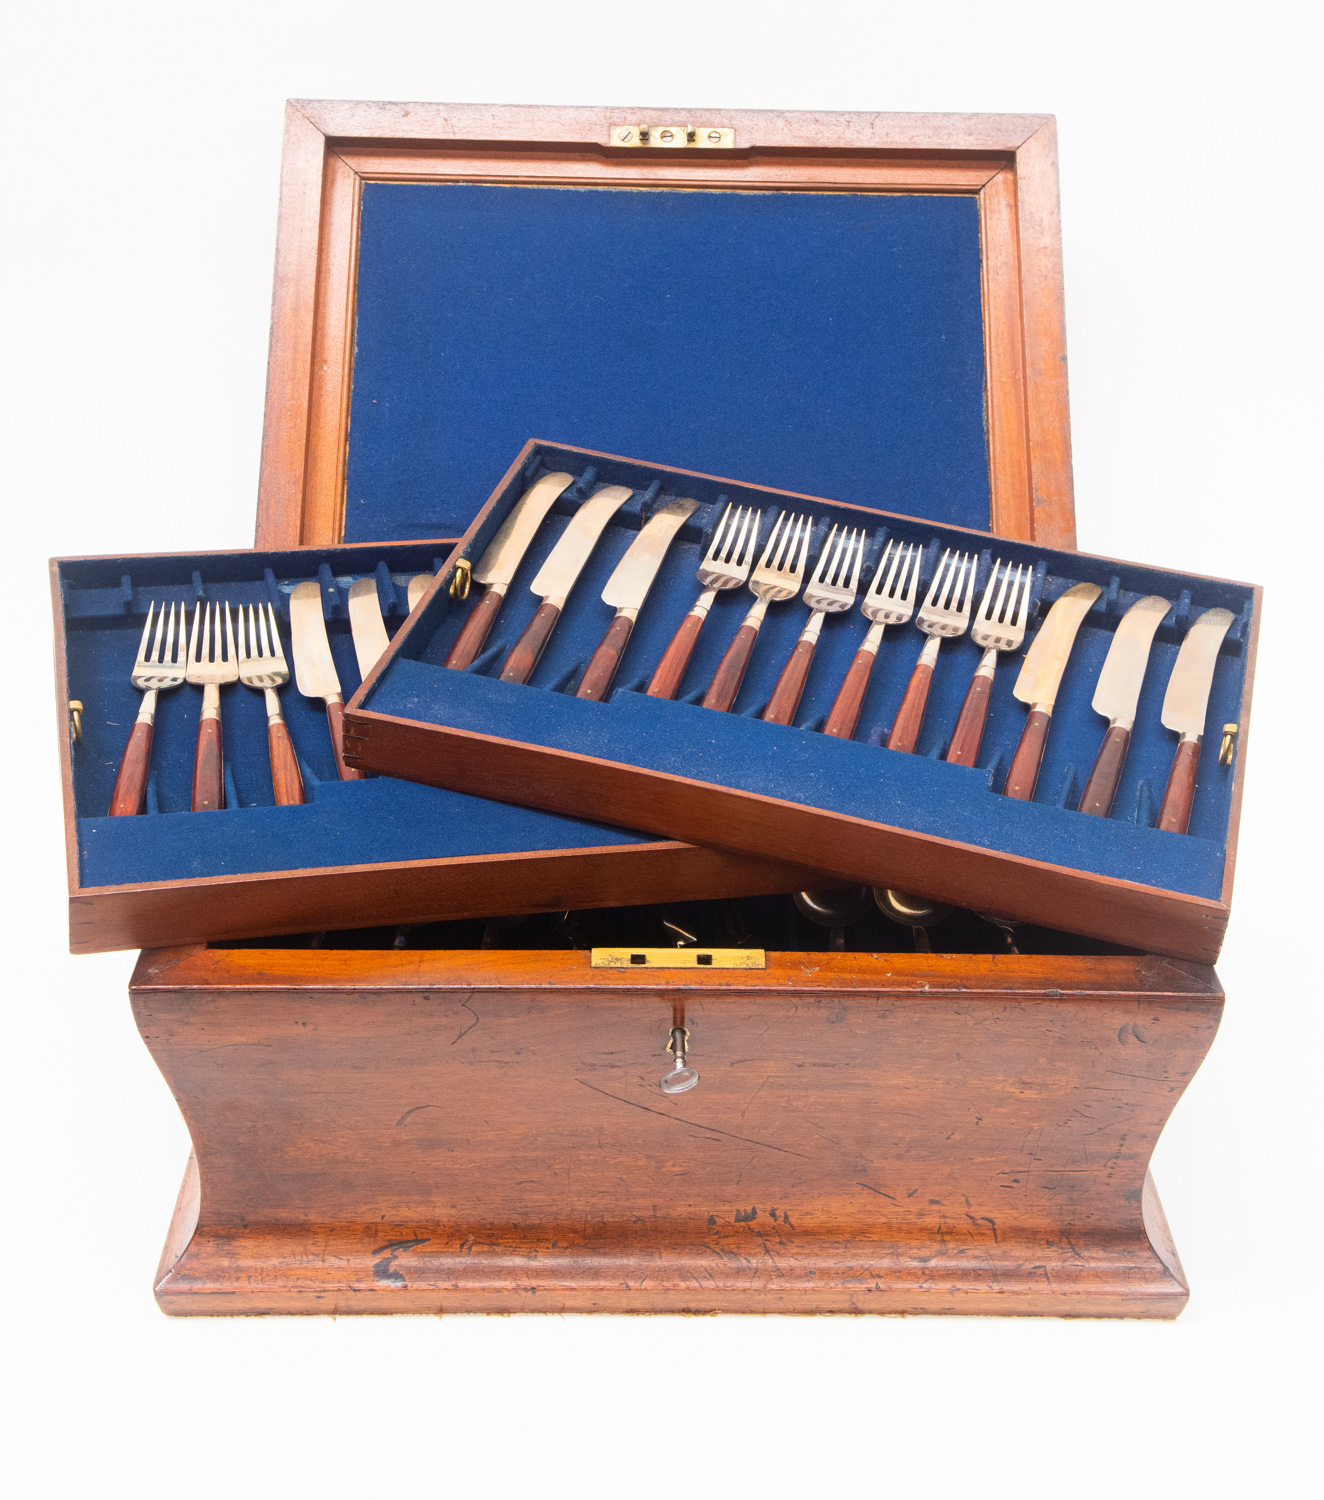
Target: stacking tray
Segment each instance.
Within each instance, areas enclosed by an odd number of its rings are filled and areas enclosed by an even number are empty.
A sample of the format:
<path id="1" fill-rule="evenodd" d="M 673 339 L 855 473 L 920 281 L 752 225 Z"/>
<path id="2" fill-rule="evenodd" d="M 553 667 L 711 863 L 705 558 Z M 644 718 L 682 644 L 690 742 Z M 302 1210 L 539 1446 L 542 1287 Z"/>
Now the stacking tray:
<path id="1" fill-rule="evenodd" d="M 1079 554 L 554 444 L 528 443 L 418 611 L 348 708 L 345 750 L 352 763 L 400 777 L 724 848 L 813 866 L 847 880 L 901 887 L 934 899 L 1181 957 L 1210 961 L 1218 951 L 1227 916 L 1257 614 L 1257 591 L 1246 585 Z M 752 599 L 745 588 L 718 595 L 675 702 L 646 695 L 648 679 L 698 591 L 696 567 L 728 502 L 762 508 L 764 537 L 782 507 L 815 517 L 810 567 L 831 525 L 866 526 L 872 536 L 861 588 L 888 538 L 924 548 L 921 600 L 944 549 L 978 551 L 977 603 L 996 559 L 1034 572 L 1028 647 L 1050 604 L 1076 582 L 1093 582 L 1102 590 L 1077 637 L 1060 689 L 1035 800 L 1016 802 L 1000 793 L 1028 711 L 1012 694 L 1021 655 L 1000 660 L 978 765 L 968 768 L 941 759 L 980 654 L 967 636 L 942 645 L 917 754 L 900 753 L 883 744 L 925 637 L 911 624 L 887 632 L 853 742 L 818 732 L 868 624 L 858 610 L 828 617 L 794 726 L 765 723 L 759 716 L 809 614 L 801 600 L 772 605 L 732 713 L 717 713 L 698 704 Z M 1125 771 L 1111 817 L 1084 817 L 1075 805 L 1108 726 L 1089 702 L 1117 623 L 1132 602 L 1154 593 L 1174 601 L 1153 645 Z M 465 671 L 443 665 L 473 603 L 457 605 L 446 587 L 457 560 L 475 560 L 531 481 L 549 470 L 577 475 L 527 553 L 483 654 Z M 1160 724 L 1160 707 L 1177 650 L 1191 621 L 1214 606 L 1235 616 L 1217 659 L 1188 834 L 1153 827 L 1178 739 Z M 598 596 L 650 509 L 675 495 L 701 502 L 669 552 L 625 652 L 608 702 L 578 699 L 577 681 L 613 615 Z M 634 491 L 599 543 L 528 685 L 497 680 L 505 656 L 539 604 L 528 583 L 583 498 L 605 483 Z M 1241 726 L 1232 765 L 1219 764 L 1223 724 Z"/>
<path id="2" fill-rule="evenodd" d="M 202 691 L 187 684 L 160 694 L 143 815 L 108 816 L 117 770 L 142 699 L 129 680 L 149 604 L 174 602 L 190 612 L 198 600 L 274 606 L 290 666 L 289 595 L 296 582 L 319 579 L 332 654 L 346 698 L 359 682 L 347 611 L 347 591 L 354 578 L 374 577 L 388 630 L 405 619 L 407 579 L 440 568 L 453 543 L 441 541 L 286 551 L 56 560 L 52 564 L 60 711 L 79 703 L 79 739 L 73 735 L 73 715 L 61 731 L 68 837 L 71 948 L 76 952 L 123 948 L 617 903 L 626 887 L 640 901 L 787 890 L 806 884 L 806 875 L 717 851 L 694 849 L 613 828 L 391 779 L 339 780 L 323 703 L 303 696 L 292 682 L 279 693 L 307 793 L 304 805 L 274 805 L 263 694 L 238 684 L 221 689 L 226 793 L 224 811 L 189 811 Z"/>

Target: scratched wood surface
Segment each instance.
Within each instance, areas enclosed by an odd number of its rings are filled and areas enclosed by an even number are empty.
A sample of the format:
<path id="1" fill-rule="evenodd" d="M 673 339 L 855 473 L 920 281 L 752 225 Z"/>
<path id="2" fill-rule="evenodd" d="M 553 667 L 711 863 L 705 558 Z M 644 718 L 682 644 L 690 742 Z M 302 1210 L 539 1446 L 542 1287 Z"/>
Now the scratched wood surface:
<path id="1" fill-rule="evenodd" d="M 327 953 L 182 950 L 144 957 L 132 987 L 139 1028 L 183 1109 L 195 1146 L 199 1191 L 185 1188 L 156 1292 L 168 1312 L 617 1310 L 652 1311 L 933 1311 L 1175 1316 L 1187 1290 L 1153 1195 L 1145 1202 L 1147 1163 L 1163 1125 L 1212 1040 L 1222 1002 L 1212 970 L 1149 958 L 937 958 L 921 955 L 770 955 L 767 972 L 694 976 L 592 971 L 586 953 Z M 679 1009 L 702 1082 L 686 1095 L 663 1096 L 664 1046 Z"/>

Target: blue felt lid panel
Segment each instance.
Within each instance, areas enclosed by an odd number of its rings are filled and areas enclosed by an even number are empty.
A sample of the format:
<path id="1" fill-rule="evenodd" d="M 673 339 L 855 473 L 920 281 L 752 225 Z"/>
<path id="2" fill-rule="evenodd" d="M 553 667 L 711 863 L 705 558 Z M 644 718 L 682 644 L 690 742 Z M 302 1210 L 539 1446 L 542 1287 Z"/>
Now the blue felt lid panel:
<path id="1" fill-rule="evenodd" d="M 688 467 L 974 527 L 990 521 L 979 210 L 975 195 L 587 188 L 440 183 L 367 183 L 362 194 L 345 523 L 346 541 L 462 534 L 479 512 L 494 484 L 493 456 L 513 452 L 532 433 L 556 433 L 564 442 L 621 453 L 683 455 Z"/>
<path id="2" fill-rule="evenodd" d="M 1095 582 L 1103 592 L 1080 630 L 1061 687 L 1035 800 L 1027 805 L 998 795 L 1028 711 L 1011 693 L 1022 655 L 1000 657 L 978 768 L 964 769 L 941 760 L 980 653 L 967 636 L 942 645 L 916 756 L 882 746 L 925 638 L 912 624 L 887 630 L 853 743 L 818 734 L 869 623 L 858 610 L 827 617 L 794 728 L 765 724 L 759 716 L 808 616 L 800 600 L 771 606 L 733 712 L 726 716 L 696 706 L 752 600 L 747 588 L 717 595 L 675 703 L 641 691 L 700 589 L 695 573 L 726 503 L 761 506 L 766 538 L 780 504 L 762 490 L 539 442 L 465 545 L 464 554 L 476 562 L 505 515 L 537 474 L 562 470 L 578 478 L 553 508 L 515 576 L 485 650 L 466 672 L 441 665 L 474 603 L 455 603 L 440 589 L 357 709 L 467 730 L 695 779 L 1093 873 L 1211 899 L 1221 896 L 1232 796 L 1232 771 L 1217 764 L 1217 730 L 1240 717 L 1254 589 L 1244 585 L 1036 547 L 819 501 L 786 502 L 816 519 L 810 567 L 832 524 L 865 525 L 870 536 L 861 593 L 888 537 L 924 547 L 921 599 L 944 548 L 978 551 L 977 600 L 996 562 L 1027 565 L 1036 575 L 1026 647 L 1051 603 L 1077 581 Z M 1186 629 L 1199 612 L 1217 605 L 1236 616 L 1218 657 L 1207 717 L 1212 743 L 1203 754 L 1189 835 L 1173 835 L 1152 827 L 1177 741 L 1158 717 L 1166 684 Z M 1154 642 L 1125 771 L 1111 818 L 1084 817 L 1074 810 L 1107 726 L 1089 703 L 1116 624 L 1135 600 L 1151 593 L 1173 600 Z M 702 502 L 669 551 L 629 642 L 608 703 L 574 698 L 583 668 L 613 616 L 599 594 L 653 505 L 679 494 Z M 628 485 L 635 493 L 610 523 L 568 603 L 528 686 L 497 681 L 504 658 L 539 605 L 528 585 L 582 499 L 604 483 Z"/>
<path id="3" fill-rule="evenodd" d="M 293 669 L 288 629 L 288 597 L 297 582 L 320 579 L 331 648 L 346 699 L 360 683 L 348 620 L 347 594 L 354 577 L 375 576 L 388 631 L 394 633 L 407 615 L 406 587 L 411 576 L 441 568 L 449 543 L 421 543 L 407 546 L 65 561 L 60 566 L 69 692 L 83 703 L 82 738 L 72 755 L 80 884 L 83 888 L 327 867 L 646 843 L 645 836 L 386 778 L 339 781 L 322 701 L 305 698 L 293 683 L 280 691 L 281 705 L 301 764 L 308 801 L 304 806 L 274 806 L 263 694 L 238 684 L 221 689 L 228 808 L 218 812 L 190 811 L 193 762 L 202 694 L 187 684 L 159 695 L 145 816 L 107 816 L 119 763 L 142 700 L 129 680 L 148 606 L 154 601 L 190 609 L 200 600 L 275 605 L 287 659 Z"/>

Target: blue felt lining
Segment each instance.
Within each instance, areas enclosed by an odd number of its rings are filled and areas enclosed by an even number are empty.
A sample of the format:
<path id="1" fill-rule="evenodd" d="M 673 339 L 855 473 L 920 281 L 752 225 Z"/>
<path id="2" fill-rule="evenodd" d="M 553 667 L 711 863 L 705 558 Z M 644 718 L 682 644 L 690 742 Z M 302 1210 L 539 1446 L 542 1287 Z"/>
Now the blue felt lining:
<path id="1" fill-rule="evenodd" d="M 84 703 L 82 741 L 73 748 L 73 779 L 81 886 L 86 887 L 332 866 L 621 845 L 651 841 L 650 837 L 385 778 L 339 782 L 323 705 L 300 695 L 293 683 L 281 691 L 282 708 L 303 769 L 309 801 L 304 806 L 276 807 L 272 793 L 263 695 L 240 685 L 221 689 L 228 794 L 226 811 L 194 814 L 189 809 L 201 691 L 187 684 L 159 696 L 145 816 L 112 818 L 106 815 L 119 763 L 141 700 L 129 677 L 150 600 L 192 605 L 199 597 L 240 605 L 270 600 L 276 607 L 289 660 L 288 596 L 295 582 L 320 577 L 331 646 L 346 699 L 360 683 L 348 625 L 347 592 L 354 577 L 375 576 L 391 632 L 407 615 L 406 584 L 415 573 L 437 571 L 449 546 L 442 543 L 365 549 L 72 561 L 61 564 L 69 692 Z"/>
<path id="2" fill-rule="evenodd" d="M 872 562 L 888 535 L 926 547 L 925 583 L 946 545 L 980 550 L 980 590 L 995 559 L 1036 569 L 1039 613 L 1075 581 L 1096 581 L 1104 592 L 1083 625 L 1063 680 L 1034 804 L 1020 804 L 996 795 L 1027 715 L 1012 693 L 1020 657 L 1000 659 L 978 771 L 939 761 L 980 654 L 968 637 L 942 645 L 917 756 L 880 747 L 925 638 L 911 625 L 887 632 L 852 745 L 817 734 L 868 624 L 858 611 L 828 618 L 794 728 L 765 725 L 758 717 L 807 617 L 801 602 L 772 606 L 732 715 L 646 698 L 641 689 L 698 591 L 695 570 L 725 502 L 763 504 L 765 537 L 777 506 L 756 491 L 685 480 L 680 491 L 704 503 L 673 544 L 631 638 L 608 704 L 573 699 L 579 673 L 612 617 L 598 596 L 652 503 L 669 497 L 648 465 L 599 458 L 586 474 L 582 455 L 542 443 L 464 548 L 474 560 L 533 474 L 560 468 L 581 476 L 554 509 L 517 574 L 483 657 L 466 673 L 441 666 L 472 604 L 456 605 L 440 590 L 361 708 L 572 751 L 807 804 L 1090 872 L 1214 899 L 1220 896 L 1232 789 L 1231 770 L 1217 765 L 1217 727 L 1239 718 L 1253 593 L 1249 587 L 961 533 L 915 521 L 869 517 Z M 1073 811 L 1107 726 L 1089 702 L 1117 621 L 1139 596 L 1155 593 L 1174 601 L 1152 650 L 1127 765 L 1111 819 L 1085 818 Z M 1151 828 L 1177 740 L 1159 721 L 1160 704 L 1184 631 L 1201 610 L 1228 607 L 1237 618 L 1218 657 L 1190 835 L 1171 835 Z M 574 592 L 528 687 L 495 681 L 505 655 L 538 605 L 527 586 L 577 505 L 601 483 L 629 484 L 636 492 L 609 527 Z M 720 595 L 706 623 L 679 696 L 699 696 L 752 601 L 747 589 Z M 860 524 L 860 514 L 816 503 L 816 549 L 832 523 Z"/>
<path id="3" fill-rule="evenodd" d="M 569 444 L 681 463 L 683 467 L 976 527 L 990 524 L 978 211 L 975 196 L 543 188 L 488 185 L 369 183 L 363 191 L 345 535 L 348 541 L 461 534 L 499 480 L 502 461 L 533 433 L 551 433 Z"/>

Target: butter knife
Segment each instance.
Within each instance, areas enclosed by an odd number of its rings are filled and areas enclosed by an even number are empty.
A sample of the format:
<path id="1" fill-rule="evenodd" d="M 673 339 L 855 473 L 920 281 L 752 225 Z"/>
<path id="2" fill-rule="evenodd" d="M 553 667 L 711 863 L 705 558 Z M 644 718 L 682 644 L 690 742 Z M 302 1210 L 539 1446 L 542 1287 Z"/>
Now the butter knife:
<path id="1" fill-rule="evenodd" d="M 500 674 L 501 681 L 525 683 L 532 674 L 573 587 L 612 516 L 634 492 L 623 486 L 608 486 L 600 490 L 582 505 L 572 518 L 531 584 L 531 592 L 541 597 L 543 602 L 508 656 Z"/>
<path id="2" fill-rule="evenodd" d="M 331 740 L 340 776 L 343 780 L 363 779 L 365 772 L 345 766 L 343 755 L 343 699 L 327 636 L 320 586 L 315 580 L 297 584 L 290 597 L 289 607 L 292 645 L 297 685 L 303 696 L 324 699 Z"/>
<path id="3" fill-rule="evenodd" d="M 1046 744 L 1052 714 L 1061 679 L 1082 621 L 1102 591 L 1098 586 L 1082 582 L 1069 589 L 1055 601 L 1029 649 L 1013 690 L 1014 697 L 1030 705 L 1031 710 L 1019 742 L 1002 792 L 1015 800 L 1032 800 Z"/>
<path id="4" fill-rule="evenodd" d="M 540 477 L 524 494 L 503 522 L 472 573 L 473 582 L 487 586 L 484 593 L 466 621 L 445 662 L 446 667 L 459 670 L 468 666 L 480 653 L 500 610 L 506 591 L 530 544 L 555 500 L 575 481 L 568 473 L 554 473 Z"/>
<path id="5" fill-rule="evenodd" d="M 1119 623 L 1098 680 L 1092 702 L 1094 710 L 1108 720 L 1108 728 L 1078 805 L 1078 812 L 1107 818 L 1111 810 L 1127 755 L 1140 692 L 1145 677 L 1154 634 L 1171 607 L 1170 601 L 1159 596 L 1147 596 L 1131 606 Z"/>
<path id="6" fill-rule="evenodd" d="M 429 572 L 417 574 L 410 578 L 407 587 L 407 603 L 409 612 L 412 613 L 426 593 L 435 575 Z"/>
<path id="7" fill-rule="evenodd" d="M 1167 687 L 1161 714 L 1162 725 L 1180 735 L 1158 817 L 1157 828 L 1184 834 L 1189 826 L 1202 738 L 1217 657 L 1224 638 L 1235 617 L 1227 609 L 1215 608 L 1203 612 L 1190 627 L 1183 641 Z"/>
<path id="8" fill-rule="evenodd" d="M 386 631 L 375 577 L 358 578 L 350 585 L 348 604 L 352 636 L 361 680 L 365 680 L 387 648 L 389 641 Z"/>
<path id="9" fill-rule="evenodd" d="M 657 509 L 644 526 L 615 569 L 602 593 L 603 602 L 616 609 L 616 614 L 586 667 L 576 697 L 600 702 L 609 690 L 635 622 L 670 546 L 683 523 L 699 506 L 693 499 L 672 499 Z"/>

